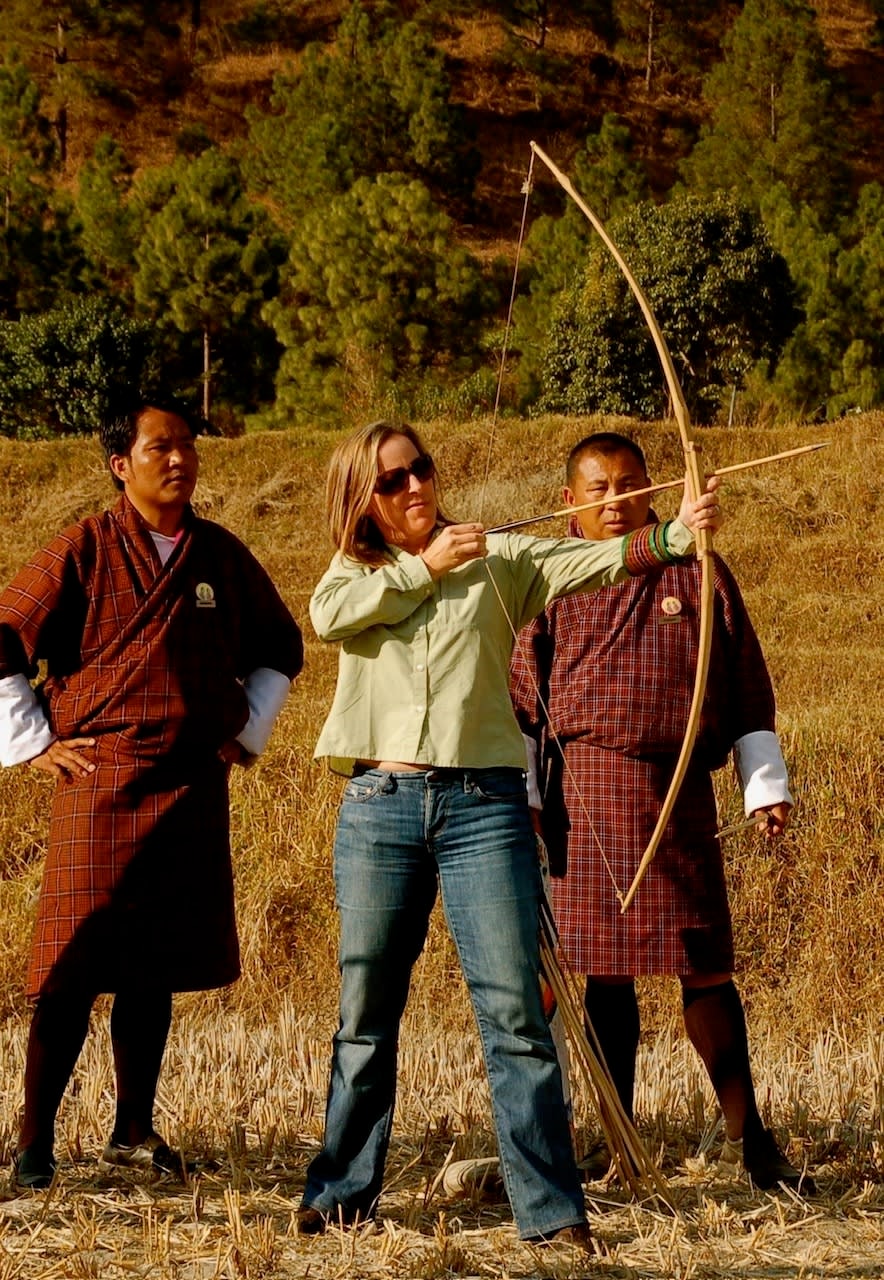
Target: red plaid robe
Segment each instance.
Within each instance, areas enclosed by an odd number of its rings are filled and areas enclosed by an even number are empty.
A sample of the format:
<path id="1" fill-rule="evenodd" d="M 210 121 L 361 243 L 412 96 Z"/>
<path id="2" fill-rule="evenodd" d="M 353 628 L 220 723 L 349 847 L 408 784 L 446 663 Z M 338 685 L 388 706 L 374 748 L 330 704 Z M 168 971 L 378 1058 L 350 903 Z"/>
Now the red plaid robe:
<path id="1" fill-rule="evenodd" d="M 21 673 L 33 676 L 41 659 L 48 665 L 42 695 L 52 730 L 60 737 L 93 736 L 95 771 L 89 777 L 58 782 L 52 807 L 48 852 L 27 982 L 29 995 L 69 985 L 109 993 L 134 982 L 183 991 L 225 985 L 239 976 L 239 961 L 228 832 L 227 772 L 216 752 L 242 729 L 250 712 L 240 680 L 260 666 L 294 677 L 303 661 L 300 632 L 262 567 L 233 534 L 188 512 L 181 540 L 164 568 L 142 519 L 123 496 L 114 510 L 85 519 L 60 535 L 25 567 L 0 597 L 0 677 Z"/>
<path id="2" fill-rule="evenodd" d="M 774 729 L 774 697 L 761 650 L 736 584 L 725 564 L 716 556 L 714 642 L 700 732 L 689 772 L 658 852 L 630 909 L 622 916 L 611 877 L 622 892 L 628 888 L 657 819 L 683 737 L 693 689 L 698 634 L 700 569 L 695 561 L 677 563 L 643 575 L 627 584 L 559 599 L 521 634 L 512 662 L 512 695 L 523 730 L 541 740 L 545 788 L 543 823 L 554 871 L 552 898 L 565 956 L 577 972 L 600 975 L 725 972 L 733 970 L 733 940 L 710 773 L 724 764 L 734 742 L 749 732 Z M 530 673 L 537 679 L 554 728 L 565 748 L 566 767 L 547 732 Z"/>

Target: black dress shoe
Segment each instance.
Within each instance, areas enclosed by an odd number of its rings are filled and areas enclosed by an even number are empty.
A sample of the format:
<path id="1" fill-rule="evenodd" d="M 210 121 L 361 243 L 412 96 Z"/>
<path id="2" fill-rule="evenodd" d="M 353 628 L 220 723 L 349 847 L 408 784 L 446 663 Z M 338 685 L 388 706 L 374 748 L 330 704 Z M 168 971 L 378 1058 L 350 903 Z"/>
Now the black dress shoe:
<path id="1" fill-rule="evenodd" d="M 770 1129 L 762 1129 L 756 1134 L 744 1137 L 742 1145 L 742 1159 L 746 1171 L 756 1186 L 763 1190 L 771 1190 L 782 1184 L 806 1195 L 813 1195 L 816 1190 L 815 1182 L 807 1173 L 795 1167 L 780 1149 Z"/>
<path id="2" fill-rule="evenodd" d="M 56 1163 L 51 1151 L 47 1152 L 32 1148 L 27 1148 L 14 1154 L 10 1181 L 12 1190 L 43 1190 L 49 1188 L 55 1175 Z"/>

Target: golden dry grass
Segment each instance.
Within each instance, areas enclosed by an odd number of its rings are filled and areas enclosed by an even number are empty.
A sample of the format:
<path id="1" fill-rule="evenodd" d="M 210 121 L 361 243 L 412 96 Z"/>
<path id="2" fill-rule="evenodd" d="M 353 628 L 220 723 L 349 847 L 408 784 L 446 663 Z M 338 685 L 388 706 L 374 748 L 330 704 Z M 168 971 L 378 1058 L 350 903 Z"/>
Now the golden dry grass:
<path id="1" fill-rule="evenodd" d="M 827 437 L 835 442 L 825 452 L 730 478 L 726 491 L 728 523 L 717 542 L 742 583 L 778 687 L 781 729 L 798 796 L 792 830 L 774 851 L 744 835 L 727 842 L 738 946 L 761 1106 L 771 1121 L 792 1134 L 791 1155 L 816 1167 L 822 1195 L 808 1204 L 714 1181 L 704 1155 L 715 1149 L 715 1112 L 705 1079 L 675 1025 L 676 993 L 666 979 L 641 984 L 646 1029 L 637 1102 L 640 1127 L 672 1178 L 684 1221 L 673 1220 L 597 1192 L 599 1256 L 588 1264 L 558 1250 L 543 1257 L 519 1244 L 503 1206 L 445 1205 L 428 1192 L 445 1157 L 493 1151 L 479 1052 L 450 942 L 438 918 L 418 970 L 403 1036 L 402 1085 L 382 1221 L 376 1229 L 299 1241 L 291 1224 L 306 1162 L 319 1139 L 336 994 L 335 941 L 329 851 L 340 784 L 309 759 L 334 680 L 335 654 L 311 637 L 306 600 L 329 555 L 321 517 L 322 472 L 332 436 L 279 433 L 203 443 L 199 509 L 240 533 L 271 571 L 307 632 L 307 663 L 267 754 L 251 771 L 234 776 L 233 828 L 245 977 L 227 992 L 180 998 L 157 1112 L 167 1136 L 217 1165 L 184 1191 L 100 1179 L 94 1162 L 111 1122 L 112 1090 L 105 1018 L 101 1011 L 59 1121 L 60 1185 L 50 1200 L 25 1197 L 0 1206 L 0 1280 L 16 1276 L 458 1276 L 768 1276 L 879 1275 L 884 1254 L 884 1038 L 881 1027 L 884 812 L 882 677 L 884 417 L 878 413 L 819 428 L 710 430 L 701 436 L 710 465 L 721 465 Z M 495 521 L 559 506 L 561 462 L 569 446 L 596 421 L 547 419 L 498 423 L 432 424 L 426 432 L 445 479 L 446 503 L 455 515 Z M 0 773 L 0 990 L 3 994 L 0 1160 L 7 1157 L 16 1134 L 26 1022 L 21 983 L 34 897 L 39 882 L 49 785 L 25 769 Z M 113 496 L 94 442 L 0 443 L 0 576 L 3 580 L 57 529 Z M 680 474 L 680 451 L 672 428 L 658 424 L 636 429 L 656 479 Z M 718 781 L 723 815 L 740 809 L 735 786 L 726 770 Z M 590 1108 L 578 1099 L 580 1126 L 593 1130 Z"/>

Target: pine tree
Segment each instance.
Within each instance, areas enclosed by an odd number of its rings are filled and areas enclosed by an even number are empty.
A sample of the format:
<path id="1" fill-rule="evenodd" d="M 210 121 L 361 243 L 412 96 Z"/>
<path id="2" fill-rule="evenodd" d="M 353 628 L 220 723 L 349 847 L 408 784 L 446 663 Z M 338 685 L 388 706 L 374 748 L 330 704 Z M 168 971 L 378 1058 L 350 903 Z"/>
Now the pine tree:
<path id="1" fill-rule="evenodd" d="M 17 54 L 13 50 L 0 67 L 0 220 L 4 229 L 9 229 L 15 222 L 42 218 L 48 205 L 50 184 L 57 153 L 52 137 L 51 125 L 41 108 L 41 97 L 38 86 Z"/>
<path id="2" fill-rule="evenodd" d="M 682 167 L 690 188 L 697 191 L 732 189 L 759 207 L 766 192 L 780 182 L 796 204 L 806 204 L 833 220 L 843 207 L 839 196 L 844 190 L 844 133 L 832 77 L 814 10 L 802 0 L 748 0 L 724 42 L 725 59 L 713 69 L 704 82 L 703 95 L 713 119 Z"/>
<path id="3" fill-rule="evenodd" d="M 549 33 L 552 29 L 566 25 L 572 28 L 583 23 L 602 34 L 610 34 L 612 30 L 611 0 L 499 0 L 489 7 L 499 11 L 511 34 L 530 44 L 538 51 L 544 50 Z"/>
<path id="4" fill-rule="evenodd" d="M 402 172 L 419 178 L 449 196 L 469 193 L 478 162 L 466 142 L 462 113 L 449 102 L 450 89 L 441 52 L 417 24 L 384 22 L 375 30 L 368 12 L 354 3 L 341 22 L 334 47 L 308 46 L 297 74 L 276 76 L 270 113 L 247 109 L 251 137 L 243 159 L 249 187 L 268 193 L 289 226 L 319 201 L 346 192 L 359 177 L 385 172 Z"/>
<path id="5" fill-rule="evenodd" d="M 613 13 L 619 35 L 616 45 L 619 54 L 640 67 L 646 93 L 650 95 L 657 90 L 661 73 L 696 76 L 703 60 L 712 54 L 721 38 L 729 6 L 719 0 L 623 0 L 614 0 Z"/>
<path id="6" fill-rule="evenodd" d="M 257 392 L 271 338 L 260 317 L 261 307 L 276 287 L 280 243 L 270 230 L 261 209 L 248 202 L 236 162 L 213 149 L 189 164 L 181 159 L 160 175 L 154 175 L 135 196 L 147 194 L 144 225 L 136 250 L 135 296 L 141 313 L 152 318 L 162 331 L 185 335 L 184 352 L 193 351 L 195 340 L 200 344 L 203 416 L 209 416 L 215 386 L 220 382 L 232 403 L 249 407 Z"/>
<path id="7" fill-rule="evenodd" d="M 875 182 L 862 187 L 855 209 L 835 231 L 826 227 L 813 209 L 806 205 L 796 207 L 782 186 L 775 188 L 765 200 L 764 217 L 775 245 L 789 263 L 802 313 L 802 320 L 787 344 L 773 375 L 758 370 L 750 381 L 750 398 L 778 402 L 783 413 L 805 417 L 834 417 L 854 408 L 871 409 L 884 403 L 884 223 L 884 190 Z"/>
<path id="8" fill-rule="evenodd" d="M 376 403 L 392 388 L 416 387 L 426 371 L 468 370 L 477 350 L 479 326 L 490 305 L 477 262 L 465 250 L 455 247 L 451 222 L 421 183 L 396 174 L 360 178 L 347 193 L 308 214 L 296 229 L 279 299 L 266 308 L 284 350 L 277 381 L 277 412 L 285 421 L 338 417 L 356 377 L 369 382 Z"/>
<path id="9" fill-rule="evenodd" d="M 54 194 L 53 187 L 58 155 L 49 120 L 43 112 L 38 87 L 14 51 L 0 65 L 0 317 L 16 318 L 22 313 L 51 305 L 60 294 L 77 289 L 83 264 L 70 202 L 64 193 Z"/>
<path id="10" fill-rule="evenodd" d="M 90 112 L 95 98 L 133 101 L 146 88 L 156 88 L 178 61 L 185 59 L 180 21 L 191 16 L 191 0 L 115 0 L 114 4 L 98 0 L 53 0 L 52 4 L 35 3 L 31 0 L 3 0 L 4 26 L 0 33 L 0 53 L 5 50 L 4 33 L 12 30 L 27 62 L 39 76 L 44 103 L 52 125 L 61 166 L 64 170 L 79 121 Z"/>
<path id="11" fill-rule="evenodd" d="M 134 257 L 136 242 L 136 214 L 129 202 L 132 183 L 132 168 L 119 144 L 107 135 L 102 135 L 97 141 L 91 158 L 85 162 L 80 172 L 76 206 L 81 225 L 81 237 L 85 252 L 95 272 L 95 285 L 115 291 L 130 291 L 135 266 Z"/>

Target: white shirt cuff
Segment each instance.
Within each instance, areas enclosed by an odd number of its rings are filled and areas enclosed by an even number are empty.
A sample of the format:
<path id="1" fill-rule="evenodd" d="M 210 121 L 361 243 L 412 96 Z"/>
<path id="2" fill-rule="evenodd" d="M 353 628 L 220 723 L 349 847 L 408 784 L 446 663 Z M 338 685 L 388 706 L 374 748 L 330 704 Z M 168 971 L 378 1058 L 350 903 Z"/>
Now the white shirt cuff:
<path id="1" fill-rule="evenodd" d="M 0 678 L 0 765 L 10 766 L 26 762 L 40 755 L 47 750 L 57 736 L 50 729 L 44 710 L 24 673 Z"/>
<path id="2" fill-rule="evenodd" d="M 793 804 L 793 798 L 789 790 L 787 770 L 778 739 L 774 732 L 763 730 L 747 734 L 734 744 L 734 757 L 744 794 L 744 804 L 746 816 L 750 816 L 756 811 L 784 802 Z"/>
<path id="3" fill-rule="evenodd" d="M 250 711 L 249 720 L 235 739 L 252 755 L 258 755 L 265 748 L 279 713 L 286 699 L 291 683 L 287 676 L 270 668 L 257 668 L 244 680 L 243 685 Z"/>
<path id="4" fill-rule="evenodd" d="M 543 807 L 539 786 L 537 757 L 538 751 L 538 745 L 535 739 L 527 735 L 523 734 L 527 760 L 526 777 L 529 807 L 539 810 Z"/>

